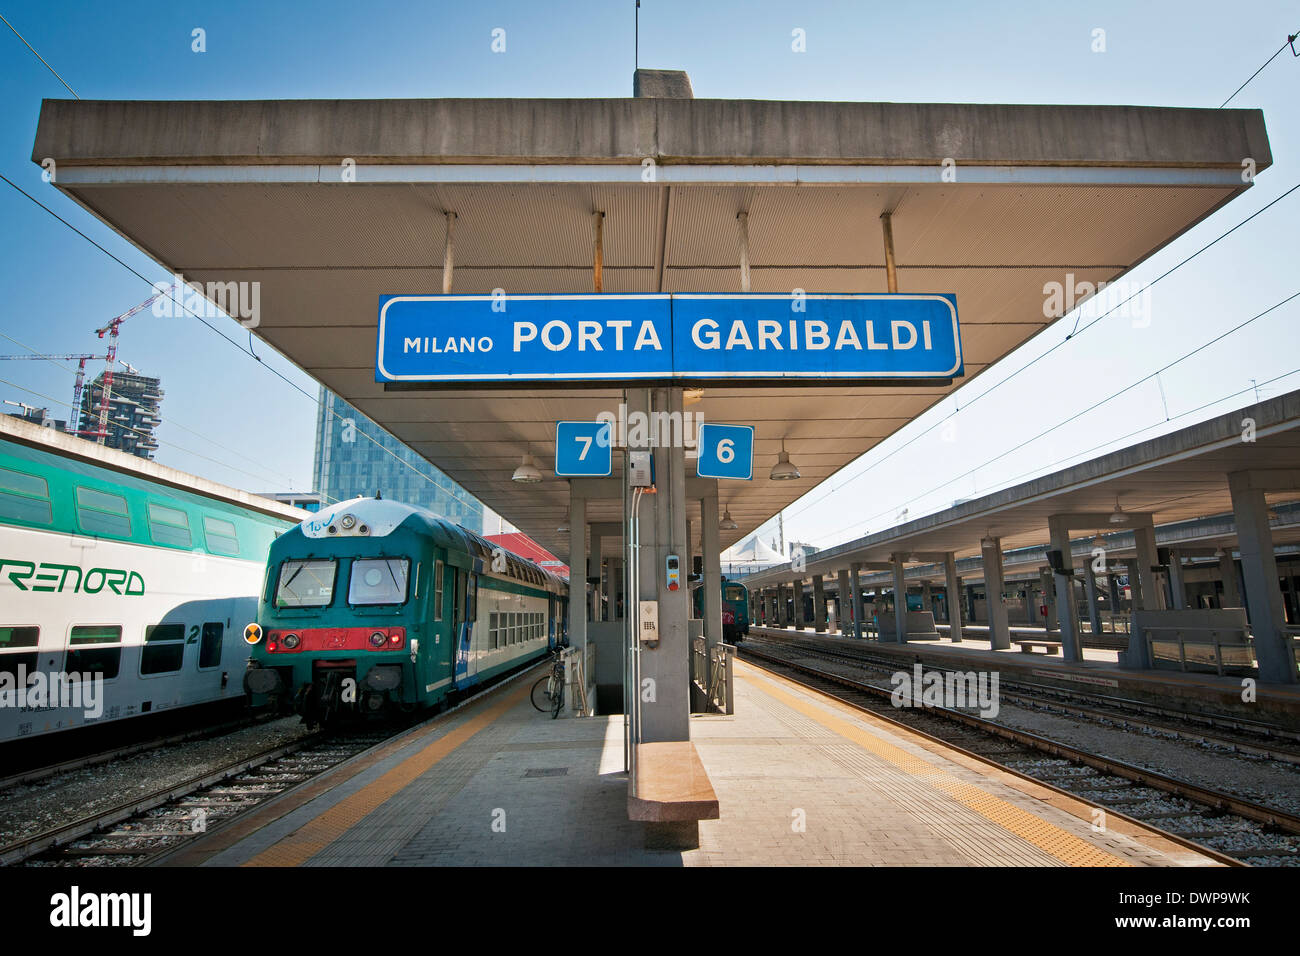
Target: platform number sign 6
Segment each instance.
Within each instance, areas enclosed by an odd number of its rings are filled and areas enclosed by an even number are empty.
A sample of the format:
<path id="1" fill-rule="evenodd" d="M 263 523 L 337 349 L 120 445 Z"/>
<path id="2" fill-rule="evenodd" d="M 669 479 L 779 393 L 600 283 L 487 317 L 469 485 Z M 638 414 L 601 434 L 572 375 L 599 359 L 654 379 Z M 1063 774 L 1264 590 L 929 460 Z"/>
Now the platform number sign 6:
<path id="1" fill-rule="evenodd" d="M 739 480 L 753 480 L 753 466 L 754 430 L 752 426 L 706 423 L 699 425 L 697 472 L 698 477 Z"/>

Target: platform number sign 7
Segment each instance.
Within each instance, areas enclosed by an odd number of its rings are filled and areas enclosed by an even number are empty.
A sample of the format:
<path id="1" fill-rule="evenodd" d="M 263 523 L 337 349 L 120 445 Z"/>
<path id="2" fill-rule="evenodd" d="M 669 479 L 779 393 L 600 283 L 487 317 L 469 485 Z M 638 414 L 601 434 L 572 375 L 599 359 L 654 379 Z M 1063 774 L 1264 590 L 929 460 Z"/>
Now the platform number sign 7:
<path id="1" fill-rule="evenodd" d="M 611 425 L 607 422 L 556 422 L 556 457 L 555 472 L 557 477 L 609 477 L 612 473 L 612 454 Z"/>
<path id="2" fill-rule="evenodd" d="M 752 426 L 706 423 L 699 426 L 697 473 L 699 477 L 739 480 L 753 480 L 753 466 L 754 430 Z"/>

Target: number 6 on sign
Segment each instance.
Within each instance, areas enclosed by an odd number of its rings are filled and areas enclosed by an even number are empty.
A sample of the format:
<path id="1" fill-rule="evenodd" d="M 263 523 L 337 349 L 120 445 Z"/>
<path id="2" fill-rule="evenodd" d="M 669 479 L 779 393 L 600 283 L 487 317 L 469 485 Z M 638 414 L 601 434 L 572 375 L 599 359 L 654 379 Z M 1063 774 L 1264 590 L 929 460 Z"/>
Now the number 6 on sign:
<path id="1" fill-rule="evenodd" d="M 752 480 L 753 460 L 754 430 L 752 426 L 706 423 L 699 426 L 697 472 L 698 477 L 740 480 Z"/>

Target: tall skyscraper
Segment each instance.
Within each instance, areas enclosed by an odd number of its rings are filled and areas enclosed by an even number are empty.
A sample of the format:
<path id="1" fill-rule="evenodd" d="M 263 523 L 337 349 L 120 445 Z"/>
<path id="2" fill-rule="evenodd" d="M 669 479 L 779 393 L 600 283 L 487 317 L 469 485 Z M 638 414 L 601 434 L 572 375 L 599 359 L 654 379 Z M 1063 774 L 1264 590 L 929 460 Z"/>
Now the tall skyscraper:
<path id="1" fill-rule="evenodd" d="M 313 486 L 327 504 L 361 495 L 372 496 L 379 490 L 384 497 L 423 507 L 477 533 L 483 532 L 483 505 L 436 467 L 394 438 L 341 398 L 322 387 L 318 418 L 313 475 Z"/>
<path id="2" fill-rule="evenodd" d="M 152 461 L 158 446 L 153 432 L 161 422 L 160 405 L 164 393 L 159 379 L 125 371 L 114 372 L 109 401 L 105 445 Z M 83 438 L 96 442 L 104 389 L 104 376 L 102 372 L 83 392 L 78 429 Z"/>

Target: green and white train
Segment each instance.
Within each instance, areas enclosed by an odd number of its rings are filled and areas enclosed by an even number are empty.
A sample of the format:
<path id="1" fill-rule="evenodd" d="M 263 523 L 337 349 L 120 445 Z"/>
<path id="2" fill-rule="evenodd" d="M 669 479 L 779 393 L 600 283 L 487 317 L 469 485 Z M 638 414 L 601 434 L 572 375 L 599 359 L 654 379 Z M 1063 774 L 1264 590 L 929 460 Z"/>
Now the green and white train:
<path id="1" fill-rule="evenodd" d="M 284 709 L 294 708 L 310 724 L 327 724 L 339 716 L 424 709 L 463 695 L 471 686 L 539 659 L 565 637 L 568 581 L 424 509 L 380 498 L 356 498 L 319 511 L 273 542 L 260 608 L 245 632 L 254 649 L 244 683 L 255 703 L 274 696 Z"/>
<path id="2" fill-rule="evenodd" d="M 269 549 L 276 535 L 296 525 L 305 512 L 8 416 L 0 416 L 0 743 L 189 706 L 243 698 L 242 679 L 250 649 L 241 636 L 244 625 L 255 614 Z"/>

